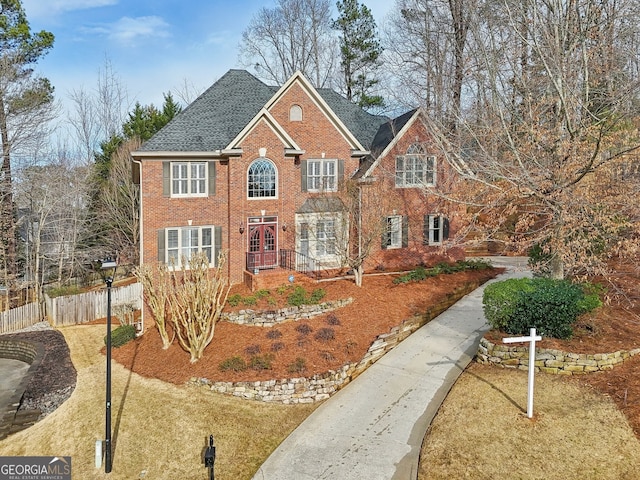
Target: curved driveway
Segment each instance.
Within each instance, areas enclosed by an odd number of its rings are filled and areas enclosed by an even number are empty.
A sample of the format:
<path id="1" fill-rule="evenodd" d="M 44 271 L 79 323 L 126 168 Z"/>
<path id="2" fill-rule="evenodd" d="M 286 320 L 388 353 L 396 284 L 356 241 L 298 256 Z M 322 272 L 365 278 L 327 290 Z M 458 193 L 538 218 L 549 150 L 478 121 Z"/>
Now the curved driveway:
<path id="1" fill-rule="evenodd" d="M 321 479 L 344 480 L 416 480 L 421 444 L 428 427 L 451 387 L 476 353 L 480 339 L 488 329 L 482 308 L 483 285 L 462 299 L 446 311 L 414 333 L 370 367 L 362 374 L 315 410 L 271 455 L 254 476 L 254 480 L 316 480 Z M 490 257 L 493 265 L 509 267 L 497 280 L 528 275 L 525 258 Z"/>

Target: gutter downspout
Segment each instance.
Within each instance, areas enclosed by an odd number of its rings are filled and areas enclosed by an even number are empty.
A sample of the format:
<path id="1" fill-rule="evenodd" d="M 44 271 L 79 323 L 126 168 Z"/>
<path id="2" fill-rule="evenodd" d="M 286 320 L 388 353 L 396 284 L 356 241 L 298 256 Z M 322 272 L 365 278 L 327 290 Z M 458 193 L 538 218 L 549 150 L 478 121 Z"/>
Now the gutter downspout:
<path id="1" fill-rule="evenodd" d="M 144 237 L 143 222 L 143 205 L 142 198 L 143 200 L 142 191 L 142 162 L 132 157 L 133 162 L 139 165 L 139 233 L 139 267 L 143 264 L 144 260 L 143 255 L 144 251 L 143 247 L 144 243 L 143 241 Z M 144 311 L 145 313 L 144 305 L 143 292 L 140 299 L 141 305 L 141 333 L 144 334 Z"/>

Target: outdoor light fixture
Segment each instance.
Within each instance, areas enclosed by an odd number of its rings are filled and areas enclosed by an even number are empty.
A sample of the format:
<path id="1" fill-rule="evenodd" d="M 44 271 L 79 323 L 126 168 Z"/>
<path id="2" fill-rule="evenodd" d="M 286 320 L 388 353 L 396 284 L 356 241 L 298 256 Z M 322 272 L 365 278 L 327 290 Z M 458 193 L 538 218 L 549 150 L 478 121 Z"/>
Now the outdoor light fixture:
<path id="1" fill-rule="evenodd" d="M 102 268 L 107 289 L 107 324 L 106 347 L 106 390 L 105 413 L 105 430 L 106 434 L 105 443 L 105 473 L 110 473 L 112 469 L 111 427 L 111 290 L 117 266 L 117 264 L 112 258 L 107 258 L 102 263 Z"/>
<path id="2" fill-rule="evenodd" d="M 242 234 L 244 233 L 245 229 L 244 225 L 241 221 L 239 228 L 239 233 Z"/>
<path id="3" fill-rule="evenodd" d="M 282 225 L 282 230 L 285 231 L 287 230 L 287 225 L 285 221 Z"/>
<path id="4" fill-rule="evenodd" d="M 209 469 L 209 480 L 214 480 L 214 465 L 216 453 L 216 448 L 214 444 L 214 440 L 213 435 L 209 435 L 209 446 L 205 448 L 204 457 L 204 461 L 205 467 Z"/>

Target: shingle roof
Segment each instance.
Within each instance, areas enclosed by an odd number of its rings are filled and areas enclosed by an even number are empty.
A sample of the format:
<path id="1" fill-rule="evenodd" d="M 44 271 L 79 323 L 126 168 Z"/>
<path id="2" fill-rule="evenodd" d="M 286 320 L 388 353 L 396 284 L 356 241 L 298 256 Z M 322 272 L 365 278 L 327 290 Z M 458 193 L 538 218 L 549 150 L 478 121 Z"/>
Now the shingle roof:
<path id="1" fill-rule="evenodd" d="M 378 116 L 370 114 L 334 91 L 329 89 L 318 89 L 319 93 L 325 101 L 345 125 L 355 136 L 365 149 L 369 148 L 380 126 L 388 122 L 390 118 L 383 116 Z"/>
<path id="2" fill-rule="evenodd" d="M 157 152 L 161 151 L 182 152 L 209 152 L 226 148 L 230 143 L 278 91 L 278 87 L 268 86 L 245 70 L 230 70 L 164 127 L 137 150 L 143 152 Z M 380 137 L 380 133 L 390 121 L 387 117 L 370 114 L 330 89 L 318 89 L 322 98 L 365 149 L 371 149 L 373 145 L 378 145 L 387 137 Z"/>
<path id="3" fill-rule="evenodd" d="M 266 85 L 245 70 L 230 70 L 142 146 L 138 151 L 213 151 L 225 148 L 229 143 L 251 120 L 274 94 L 278 89 Z"/>

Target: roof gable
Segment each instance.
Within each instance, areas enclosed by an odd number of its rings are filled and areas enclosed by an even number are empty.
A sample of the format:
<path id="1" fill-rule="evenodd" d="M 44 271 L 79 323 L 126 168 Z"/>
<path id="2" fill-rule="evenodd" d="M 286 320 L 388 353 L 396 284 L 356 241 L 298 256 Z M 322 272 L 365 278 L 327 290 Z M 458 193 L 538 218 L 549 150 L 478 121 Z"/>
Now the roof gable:
<path id="1" fill-rule="evenodd" d="M 211 152 L 224 149 L 235 136 L 252 120 L 274 93 L 275 89 L 265 84 L 244 70 L 230 70 L 142 146 L 138 151 L 143 152 L 169 151 L 178 152 Z"/>

